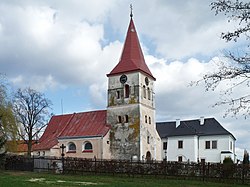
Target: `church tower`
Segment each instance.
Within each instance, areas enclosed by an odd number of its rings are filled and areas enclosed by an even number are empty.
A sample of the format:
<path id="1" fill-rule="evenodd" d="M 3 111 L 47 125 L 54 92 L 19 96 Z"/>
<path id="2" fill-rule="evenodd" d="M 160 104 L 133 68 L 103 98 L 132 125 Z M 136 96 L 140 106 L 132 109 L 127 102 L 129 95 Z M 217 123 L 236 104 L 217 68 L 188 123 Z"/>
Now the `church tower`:
<path id="1" fill-rule="evenodd" d="M 156 130 L 155 113 L 154 85 L 155 79 L 145 62 L 142 50 L 139 41 L 133 20 L 133 15 L 131 9 L 130 21 L 122 53 L 119 62 L 109 74 L 107 74 L 108 80 L 108 95 L 107 118 L 107 123 L 111 125 L 110 136 L 110 143 L 111 159 L 119 159 L 150 160 L 152 159 L 157 160 L 161 160 L 161 140 Z"/>

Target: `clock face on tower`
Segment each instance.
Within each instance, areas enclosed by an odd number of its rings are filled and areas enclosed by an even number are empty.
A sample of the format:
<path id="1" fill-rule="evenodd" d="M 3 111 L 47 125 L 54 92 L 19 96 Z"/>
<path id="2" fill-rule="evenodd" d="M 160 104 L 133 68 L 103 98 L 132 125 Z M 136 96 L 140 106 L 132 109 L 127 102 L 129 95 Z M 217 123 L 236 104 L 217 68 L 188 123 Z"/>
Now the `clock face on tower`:
<path id="1" fill-rule="evenodd" d="M 120 78 L 120 81 L 122 84 L 126 83 L 127 79 L 127 76 L 123 74 Z"/>

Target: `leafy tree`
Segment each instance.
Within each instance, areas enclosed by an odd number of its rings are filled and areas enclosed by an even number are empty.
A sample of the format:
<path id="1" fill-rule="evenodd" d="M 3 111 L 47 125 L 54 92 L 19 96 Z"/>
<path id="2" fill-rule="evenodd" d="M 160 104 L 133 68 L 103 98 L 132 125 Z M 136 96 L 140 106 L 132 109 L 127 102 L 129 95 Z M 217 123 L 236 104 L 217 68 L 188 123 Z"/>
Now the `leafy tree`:
<path id="1" fill-rule="evenodd" d="M 17 138 L 17 126 L 15 120 L 14 113 L 13 115 L 12 105 L 9 99 L 8 99 L 6 90 L 7 90 L 6 86 L 2 83 L 1 85 L 0 83 L 0 137 L 1 139 L 0 148 L 2 148 L 7 139 L 10 140 L 16 140 Z M 8 147 L 8 148 L 10 151 L 10 147 Z M 6 146 L 4 147 L 7 148 Z"/>
<path id="2" fill-rule="evenodd" d="M 227 17 L 228 21 L 236 23 L 235 29 L 231 31 L 226 32 L 222 32 L 221 37 L 223 39 L 227 42 L 234 42 L 243 41 L 246 43 L 236 51 L 229 51 L 225 52 L 225 58 L 222 58 L 217 71 L 215 72 L 204 75 L 203 79 L 196 83 L 204 82 L 206 91 L 211 90 L 213 91 L 221 84 L 226 82 L 229 87 L 221 92 L 224 96 L 221 101 L 218 102 L 214 105 L 229 105 L 225 115 L 231 114 L 236 115 L 242 114 L 246 117 L 250 115 L 250 96 L 249 92 L 238 94 L 233 94 L 242 87 L 249 88 L 250 84 L 250 48 L 249 44 L 250 34 L 250 2 L 242 0 L 217 0 L 211 3 L 211 9 L 215 11 L 215 15 L 223 14 Z"/>
<path id="3" fill-rule="evenodd" d="M 13 107 L 17 122 L 20 124 L 19 134 L 22 139 L 27 143 L 28 147 L 28 151 L 27 156 L 31 156 L 32 147 L 33 143 L 33 140 L 38 136 L 42 129 L 44 129 L 47 124 L 48 119 L 51 117 L 49 111 L 51 108 L 52 104 L 50 100 L 46 98 L 45 98 L 44 94 L 41 93 L 34 90 L 30 88 L 25 88 L 27 89 L 18 89 L 14 96 Z"/>

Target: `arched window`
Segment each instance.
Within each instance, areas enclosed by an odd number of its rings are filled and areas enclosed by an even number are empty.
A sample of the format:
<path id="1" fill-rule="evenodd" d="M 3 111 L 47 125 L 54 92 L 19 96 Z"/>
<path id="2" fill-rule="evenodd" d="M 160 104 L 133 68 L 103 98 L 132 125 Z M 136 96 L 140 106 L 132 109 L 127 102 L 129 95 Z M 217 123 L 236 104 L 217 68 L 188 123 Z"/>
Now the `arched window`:
<path id="1" fill-rule="evenodd" d="M 125 115 L 124 118 L 124 122 L 127 123 L 128 123 L 129 117 L 128 119 L 128 115 Z"/>
<path id="2" fill-rule="evenodd" d="M 75 153 L 76 151 L 76 145 L 72 142 L 71 141 L 68 145 L 68 151 L 67 152 Z"/>
<path id="3" fill-rule="evenodd" d="M 83 145 L 83 152 L 93 152 L 93 147 L 91 143 L 89 142 L 85 142 Z"/>
<path id="4" fill-rule="evenodd" d="M 143 87 L 143 97 L 146 98 L 146 88 L 144 84 Z"/>
<path id="5" fill-rule="evenodd" d="M 149 117 L 149 124 L 151 124 L 151 117 Z"/>
<path id="6" fill-rule="evenodd" d="M 120 99 L 121 95 L 120 97 L 120 91 L 117 91 L 116 93 L 117 99 Z"/>
<path id="7" fill-rule="evenodd" d="M 129 85 L 126 84 L 125 87 L 125 98 L 129 98 L 130 93 L 130 89 Z"/>
<path id="8" fill-rule="evenodd" d="M 122 123 L 122 117 L 121 116 L 117 116 L 117 121 L 118 123 Z"/>
<path id="9" fill-rule="evenodd" d="M 148 96 L 148 100 L 152 99 L 151 98 L 151 95 L 149 87 L 147 88 Z"/>
<path id="10" fill-rule="evenodd" d="M 147 123 L 147 115 L 145 115 L 145 123 Z"/>

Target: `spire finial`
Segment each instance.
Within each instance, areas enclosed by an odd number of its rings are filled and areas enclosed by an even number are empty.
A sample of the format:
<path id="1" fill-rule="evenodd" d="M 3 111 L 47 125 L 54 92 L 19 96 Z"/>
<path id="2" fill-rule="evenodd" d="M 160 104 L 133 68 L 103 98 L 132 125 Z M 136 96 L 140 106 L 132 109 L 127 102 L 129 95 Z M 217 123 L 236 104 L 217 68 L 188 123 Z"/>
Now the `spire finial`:
<path id="1" fill-rule="evenodd" d="M 132 19 L 133 15 L 133 11 L 132 13 L 133 9 L 132 4 L 130 4 L 130 16 Z"/>

